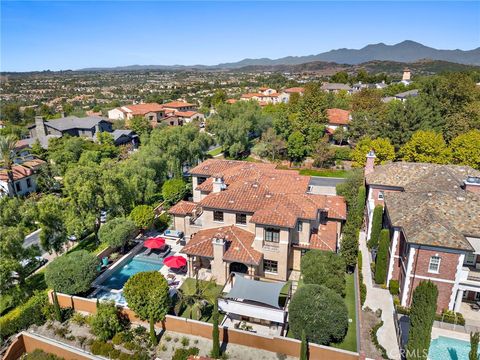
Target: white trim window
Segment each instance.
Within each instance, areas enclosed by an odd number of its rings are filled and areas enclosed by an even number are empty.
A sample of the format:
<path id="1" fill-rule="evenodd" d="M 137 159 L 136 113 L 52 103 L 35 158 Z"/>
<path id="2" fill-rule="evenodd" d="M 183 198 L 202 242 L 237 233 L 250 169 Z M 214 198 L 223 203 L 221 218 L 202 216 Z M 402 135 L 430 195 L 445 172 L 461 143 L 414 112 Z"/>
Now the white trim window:
<path id="1" fill-rule="evenodd" d="M 384 200 L 384 191 L 379 191 L 378 194 L 378 200 Z"/>
<path id="2" fill-rule="evenodd" d="M 476 262 L 476 255 L 473 253 L 466 253 L 465 258 L 464 264 L 467 265 L 474 266 Z"/>
<path id="3" fill-rule="evenodd" d="M 441 259 L 438 255 L 435 255 L 430 258 L 428 270 L 429 273 L 439 273 L 439 270 Z"/>
<path id="4" fill-rule="evenodd" d="M 303 223 L 302 221 L 298 221 L 297 226 L 297 230 L 298 232 L 302 232 L 303 230 Z"/>

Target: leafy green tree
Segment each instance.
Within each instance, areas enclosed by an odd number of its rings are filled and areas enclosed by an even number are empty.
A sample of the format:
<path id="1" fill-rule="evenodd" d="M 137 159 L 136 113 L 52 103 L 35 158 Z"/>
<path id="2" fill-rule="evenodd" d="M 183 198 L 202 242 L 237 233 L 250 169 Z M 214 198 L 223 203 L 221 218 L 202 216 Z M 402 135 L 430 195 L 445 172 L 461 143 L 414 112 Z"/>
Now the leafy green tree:
<path id="1" fill-rule="evenodd" d="M 299 162 L 303 161 L 306 155 L 305 137 L 299 131 L 295 131 L 289 136 L 287 144 L 287 149 L 288 155 L 290 160 L 294 162 Z"/>
<path id="2" fill-rule="evenodd" d="M 178 293 L 178 298 L 175 307 L 176 314 L 179 314 L 187 308 L 190 310 L 189 315 L 190 318 L 196 320 L 200 320 L 207 312 L 211 310 L 211 306 L 214 302 L 218 294 L 218 290 L 214 281 L 200 281 L 197 279 L 194 281 L 185 282 L 182 286 Z"/>
<path id="3" fill-rule="evenodd" d="M 325 137 L 316 143 L 315 149 L 312 155 L 314 160 L 313 164 L 315 167 L 319 167 L 323 168 L 332 165 L 334 162 L 335 155 L 335 151 L 329 143 L 328 141 L 328 137 Z"/>
<path id="4" fill-rule="evenodd" d="M 34 256 L 39 255 L 39 250 L 35 247 L 25 249 L 23 246 L 25 235 L 22 227 L 18 226 L 0 226 L 0 292 L 3 294 L 11 288 L 18 282 L 23 283 L 28 274 L 25 268 L 19 263 L 24 260 L 33 260 Z"/>
<path id="5" fill-rule="evenodd" d="M 48 286 L 58 292 L 73 295 L 85 292 L 90 288 L 92 281 L 97 277 L 97 268 L 99 262 L 96 256 L 84 250 L 79 250 L 68 254 L 62 255 L 51 262 L 47 267 L 45 273 L 45 280 Z"/>
<path id="6" fill-rule="evenodd" d="M 90 323 L 92 330 L 93 334 L 97 336 L 100 340 L 105 341 L 112 339 L 113 336 L 124 329 L 123 323 L 117 308 L 116 307 L 114 301 L 110 302 L 102 302 L 98 303 L 97 307 L 97 311 L 95 315 L 93 315 Z"/>
<path id="7" fill-rule="evenodd" d="M 374 209 L 371 229 L 370 234 L 370 239 L 369 239 L 367 244 L 370 249 L 378 247 L 380 233 L 382 229 L 383 221 L 383 206 L 381 205 L 377 205 Z"/>
<path id="8" fill-rule="evenodd" d="M 149 134 L 152 129 L 152 127 L 149 121 L 145 117 L 141 116 L 134 116 L 129 122 L 129 128 L 134 131 L 140 136 L 145 134 Z"/>
<path id="9" fill-rule="evenodd" d="M 214 301 L 214 305 L 212 315 L 213 324 L 212 335 L 212 351 L 211 349 L 210 356 L 215 359 L 216 359 L 220 358 L 221 352 L 220 348 L 219 331 L 219 317 L 218 302 L 218 298 L 216 297 Z"/>
<path id="10" fill-rule="evenodd" d="M 149 229 L 153 224 L 155 216 L 154 209 L 152 206 L 146 205 L 139 205 L 134 208 L 130 214 L 130 218 L 134 223 L 136 227 L 140 229 L 145 230 Z"/>
<path id="11" fill-rule="evenodd" d="M 442 134 L 431 131 L 418 131 L 413 134 L 411 139 L 401 148 L 400 152 L 403 160 L 413 162 L 439 163 L 440 164 L 448 163 L 451 156 L 451 154 L 442 136 Z"/>
<path id="12" fill-rule="evenodd" d="M 382 97 L 382 92 L 376 89 L 366 89 L 368 88 L 360 90 L 362 91 L 357 92 L 352 95 L 352 111 L 370 111 L 374 110 L 377 111 L 383 108 Z"/>
<path id="13" fill-rule="evenodd" d="M 331 76 L 330 81 L 336 83 L 342 83 L 347 84 L 349 81 L 349 76 L 347 72 L 345 71 L 340 71 Z"/>
<path id="14" fill-rule="evenodd" d="M 388 252 L 390 244 L 390 235 L 389 230 L 383 229 L 380 233 L 380 237 L 378 250 L 376 259 L 375 272 L 375 282 L 378 284 L 385 284 L 387 276 L 388 256 Z"/>
<path id="15" fill-rule="evenodd" d="M 16 189 L 14 185 L 14 180 L 13 173 L 12 169 L 14 164 L 14 160 L 17 155 L 16 146 L 17 140 L 14 136 L 10 135 L 5 135 L 7 136 L 0 135 L 0 162 L 2 165 L 2 167 L 6 169 L 7 177 L 8 178 L 7 185 L 11 189 L 13 196 L 16 196 Z"/>
<path id="16" fill-rule="evenodd" d="M 323 345 L 328 345 L 331 343 L 337 343 L 342 341 L 346 334 L 348 326 L 348 314 L 346 306 L 341 296 L 332 290 L 320 285 L 308 284 L 298 288 L 291 300 L 289 307 L 289 317 L 290 329 L 295 338 L 300 339 L 304 330 L 308 341 Z"/>
<path id="17" fill-rule="evenodd" d="M 19 104 L 13 103 L 9 104 L 5 104 L 3 107 L 2 105 L 1 118 L 3 120 L 5 120 L 12 124 L 18 124 L 20 123 L 22 119 L 22 115 L 20 111 L 20 107 Z"/>
<path id="18" fill-rule="evenodd" d="M 460 135 L 453 139 L 450 145 L 451 150 L 452 154 L 452 159 L 453 163 L 457 164 L 461 164 L 470 166 L 480 171 L 480 130 L 472 130 L 468 132 Z"/>
<path id="19" fill-rule="evenodd" d="M 364 167 L 366 162 L 366 156 L 369 151 L 373 149 L 376 155 L 375 164 L 383 164 L 387 162 L 395 159 L 395 150 L 389 139 L 385 138 L 377 138 L 373 140 L 367 137 L 365 137 L 358 142 L 355 147 L 352 153 L 353 166 L 358 167 Z"/>
<path id="20" fill-rule="evenodd" d="M 251 150 L 256 154 L 261 157 L 272 159 L 272 160 L 276 160 L 281 153 L 286 147 L 285 142 L 281 138 L 281 137 L 276 134 L 274 128 L 269 128 L 262 134 L 261 141 Z"/>
<path id="21" fill-rule="evenodd" d="M 174 178 L 166 181 L 162 186 L 162 196 L 165 201 L 170 205 L 176 204 L 179 201 L 183 199 L 186 195 L 188 191 L 186 185 L 186 184 L 183 180 L 178 178 Z"/>
<path id="22" fill-rule="evenodd" d="M 301 272 L 303 280 L 305 284 L 313 284 L 322 285 L 333 290 L 341 296 L 345 296 L 345 260 L 333 252 L 315 250 L 311 250 L 302 257 L 301 266 Z"/>
<path id="23" fill-rule="evenodd" d="M 479 359 L 478 350 L 478 346 L 480 338 L 480 333 L 476 332 L 471 332 L 470 335 L 470 345 L 469 360 L 477 360 Z"/>
<path id="24" fill-rule="evenodd" d="M 121 248 L 121 252 L 124 253 L 124 249 L 126 245 L 134 236 L 137 230 L 135 223 L 131 219 L 127 218 L 119 217 L 120 218 L 115 218 L 108 221 L 100 228 L 99 233 L 99 238 L 101 242 L 107 243 L 110 247 L 115 248 Z"/>
<path id="25" fill-rule="evenodd" d="M 66 200 L 55 195 L 48 194 L 43 196 L 37 204 L 37 219 L 41 229 L 40 238 L 40 244 L 45 251 L 58 253 L 62 251 L 64 246 L 67 241 L 67 230 L 65 222 L 65 212 L 68 205 Z"/>
<path id="26" fill-rule="evenodd" d="M 410 312 L 410 328 L 406 348 L 407 360 L 414 360 L 427 359 L 427 356 L 430 345 L 432 328 L 435 317 L 437 306 L 438 290 L 435 284 L 430 281 L 423 281 L 414 289 L 413 296 Z"/>
<path id="27" fill-rule="evenodd" d="M 153 344 L 157 343 L 154 324 L 159 321 L 163 321 L 170 307 L 169 290 L 168 284 L 165 278 L 159 272 L 154 271 L 150 272 L 141 272 L 136 274 L 129 278 L 123 289 L 124 295 L 130 309 L 132 309 L 140 319 L 149 321 L 150 325 L 150 337 Z"/>

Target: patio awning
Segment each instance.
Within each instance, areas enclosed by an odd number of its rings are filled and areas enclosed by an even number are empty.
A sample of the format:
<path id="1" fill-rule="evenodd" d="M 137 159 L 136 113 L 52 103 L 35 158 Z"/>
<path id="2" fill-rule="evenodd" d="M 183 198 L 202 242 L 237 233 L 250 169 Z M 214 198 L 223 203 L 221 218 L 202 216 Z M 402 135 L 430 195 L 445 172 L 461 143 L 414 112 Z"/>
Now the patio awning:
<path id="1" fill-rule="evenodd" d="M 280 308 L 279 301 L 280 294 L 282 289 L 286 283 L 284 282 L 267 282 L 248 279 L 238 274 L 236 274 L 233 287 L 228 294 L 224 296 L 224 298 L 231 299 L 240 299 L 257 302 L 263 304 L 271 306 L 276 308 Z"/>
<path id="2" fill-rule="evenodd" d="M 476 254 L 480 254 L 480 238 L 468 237 L 466 237 L 467 240 L 474 249 L 474 253 Z"/>

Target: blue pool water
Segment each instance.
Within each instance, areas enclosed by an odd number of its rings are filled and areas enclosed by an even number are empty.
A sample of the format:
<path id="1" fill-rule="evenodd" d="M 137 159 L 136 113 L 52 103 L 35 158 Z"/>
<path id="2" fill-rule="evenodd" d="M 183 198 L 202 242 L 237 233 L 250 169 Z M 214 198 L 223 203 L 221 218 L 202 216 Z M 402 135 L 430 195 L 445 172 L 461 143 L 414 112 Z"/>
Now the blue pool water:
<path id="1" fill-rule="evenodd" d="M 97 293 L 95 294 L 95 298 L 96 298 L 103 301 L 113 301 L 117 304 L 125 306 L 127 303 L 123 295 L 123 291 L 115 292 L 111 290 L 106 289 L 102 289 Z"/>
<path id="2" fill-rule="evenodd" d="M 469 358 L 470 344 L 468 341 L 464 341 L 452 338 L 439 336 L 437 339 L 432 340 L 429 350 L 428 358 L 431 360 L 465 360 Z"/>
<path id="3" fill-rule="evenodd" d="M 130 277 L 137 273 L 141 272 L 152 271 L 158 271 L 163 265 L 163 261 L 160 259 L 156 261 L 146 261 L 133 258 L 124 265 L 113 272 L 108 279 L 105 280 L 101 285 L 109 288 L 118 290 L 123 288 L 124 285 Z"/>

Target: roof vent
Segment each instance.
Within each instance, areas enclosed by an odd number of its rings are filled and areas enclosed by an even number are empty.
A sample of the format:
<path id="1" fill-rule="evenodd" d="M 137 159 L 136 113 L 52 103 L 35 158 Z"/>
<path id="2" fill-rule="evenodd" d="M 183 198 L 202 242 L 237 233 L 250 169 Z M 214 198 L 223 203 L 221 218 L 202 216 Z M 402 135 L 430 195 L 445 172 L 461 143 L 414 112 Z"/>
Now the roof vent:
<path id="1" fill-rule="evenodd" d="M 465 197 L 459 197 L 461 196 L 457 197 L 457 200 L 460 201 L 464 201 L 465 199 Z"/>
<path id="2" fill-rule="evenodd" d="M 427 196 L 431 197 L 433 194 L 431 193 L 427 193 Z"/>

